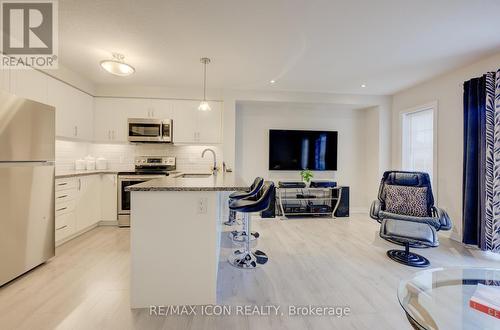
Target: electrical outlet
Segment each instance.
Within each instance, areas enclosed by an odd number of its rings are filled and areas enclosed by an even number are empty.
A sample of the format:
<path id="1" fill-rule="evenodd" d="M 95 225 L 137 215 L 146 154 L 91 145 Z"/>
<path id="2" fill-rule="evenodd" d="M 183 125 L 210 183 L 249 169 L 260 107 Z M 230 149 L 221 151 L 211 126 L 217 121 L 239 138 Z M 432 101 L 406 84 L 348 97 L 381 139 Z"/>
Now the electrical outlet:
<path id="1" fill-rule="evenodd" d="M 208 201 L 207 198 L 201 198 L 198 200 L 198 204 L 197 208 L 198 210 L 198 214 L 206 214 L 207 212 L 207 205 Z"/>

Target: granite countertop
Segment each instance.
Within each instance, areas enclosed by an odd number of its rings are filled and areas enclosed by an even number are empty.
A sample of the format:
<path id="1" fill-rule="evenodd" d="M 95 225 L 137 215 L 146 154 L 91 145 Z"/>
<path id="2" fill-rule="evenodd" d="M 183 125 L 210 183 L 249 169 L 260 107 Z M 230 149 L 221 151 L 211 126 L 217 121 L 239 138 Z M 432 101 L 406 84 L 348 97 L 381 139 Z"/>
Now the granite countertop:
<path id="1" fill-rule="evenodd" d="M 192 177 L 186 178 L 181 175 L 188 175 L 193 173 L 180 173 L 176 175 L 150 180 L 149 181 L 126 187 L 125 191 L 227 191 L 246 190 L 249 188 L 249 184 L 233 173 L 220 173 L 206 177 Z"/>
<path id="2" fill-rule="evenodd" d="M 56 179 L 72 177 L 81 176 L 91 175 L 100 174 L 116 174 L 120 171 L 116 170 L 66 170 L 68 171 L 64 171 L 56 172 L 55 177 Z"/>

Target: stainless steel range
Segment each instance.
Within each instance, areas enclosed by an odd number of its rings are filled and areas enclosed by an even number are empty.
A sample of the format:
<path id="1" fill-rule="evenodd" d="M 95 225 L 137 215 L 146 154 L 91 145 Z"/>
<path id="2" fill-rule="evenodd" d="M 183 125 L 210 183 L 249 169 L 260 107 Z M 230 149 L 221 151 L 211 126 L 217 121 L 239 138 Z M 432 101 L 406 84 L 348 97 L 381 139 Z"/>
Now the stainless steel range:
<path id="1" fill-rule="evenodd" d="M 118 225 L 121 227 L 126 227 L 130 226 L 130 192 L 125 191 L 126 187 L 150 180 L 167 176 L 176 169 L 176 161 L 175 157 L 140 156 L 135 158 L 135 172 L 122 172 L 118 173 L 119 194 L 118 199 Z"/>

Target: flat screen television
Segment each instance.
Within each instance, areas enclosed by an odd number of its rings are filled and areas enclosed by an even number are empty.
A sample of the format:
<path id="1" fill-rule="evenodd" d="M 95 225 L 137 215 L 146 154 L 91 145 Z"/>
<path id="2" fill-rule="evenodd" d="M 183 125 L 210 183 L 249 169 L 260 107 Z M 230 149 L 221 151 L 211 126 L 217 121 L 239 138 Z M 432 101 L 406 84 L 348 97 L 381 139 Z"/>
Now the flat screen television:
<path id="1" fill-rule="evenodd" d="M 337 152 L 338 132 L 334 131 L 319 131 L 297 130 L 279 130 L 271 129 L 269 132 L 269 170 L 300 170 L 307 169 L 317 171 L 337 170 Z"/>

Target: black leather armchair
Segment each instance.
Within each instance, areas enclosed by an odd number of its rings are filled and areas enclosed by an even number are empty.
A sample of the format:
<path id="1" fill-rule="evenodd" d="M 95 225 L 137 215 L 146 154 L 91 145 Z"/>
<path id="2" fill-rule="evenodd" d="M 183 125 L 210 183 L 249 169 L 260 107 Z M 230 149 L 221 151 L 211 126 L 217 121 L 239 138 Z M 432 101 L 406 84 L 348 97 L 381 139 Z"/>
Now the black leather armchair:
<path id="1" fill-rule="evenodd" d="M 437 231 L 451 229 L 451 221 L 446 211 L 435 206 L 429 174 L 421 172 L 393 171 L 386 171 L 383 175 L 379 189 L 378 199 L 373 202 L 370 211 L 370 217 L 381 223 L 380 233 L 380 237 L 397 244 L 405 246 L 405 250 L 391 250 L 386 253 L 391 259 L 404 264 L 417 267 L 426 267 L 431 263 L 424 257 L 409 251 L 409 247 L 435 247 L 439 245 Z M 386 211 L 386 189 L 387 185 L 419 187 L 427 187 L 427 193 L 426 199 L 427 203 L 427 215 L 423 217 L 419 217 L 393 213 Z"/>

